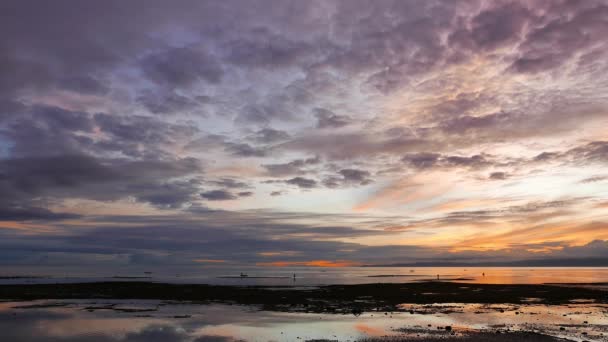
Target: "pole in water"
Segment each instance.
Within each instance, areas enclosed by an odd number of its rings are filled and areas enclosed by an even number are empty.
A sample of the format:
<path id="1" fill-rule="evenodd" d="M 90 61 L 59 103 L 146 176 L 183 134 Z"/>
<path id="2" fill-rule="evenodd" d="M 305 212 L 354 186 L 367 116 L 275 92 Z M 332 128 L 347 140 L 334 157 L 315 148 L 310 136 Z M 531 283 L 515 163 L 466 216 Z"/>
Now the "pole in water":
<path id="1" fill-rule="evenodd" d="M 437 274 L 437 280 L 439 280 L 439 274 Z"/>

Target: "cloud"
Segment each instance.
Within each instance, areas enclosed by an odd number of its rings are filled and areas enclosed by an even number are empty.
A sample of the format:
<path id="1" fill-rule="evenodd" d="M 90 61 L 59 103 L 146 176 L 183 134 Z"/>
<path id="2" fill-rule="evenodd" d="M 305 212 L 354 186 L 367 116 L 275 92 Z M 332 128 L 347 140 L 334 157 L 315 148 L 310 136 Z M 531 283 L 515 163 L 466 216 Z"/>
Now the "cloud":
<path id="1" fill-rule="evenodd" d="M 143 105 L 149 112 L 156 114 L 169 114 L 198 112 L 200 114 L 200 108 L 204 104 L 196 99 L 181 95 L 173 91 L 157 92 L 148 91 L 142 93 L 136 100 Z"/>
<path id="2" fill-rule="evenodd" d="M 329 110 L 322 108 L 317 108 L 314 110 L 317 121 L 317 127 L 322 129 L 327 128 L 338 128 L 346 126 L 353 122 L 350 117 L 342 115 L 338 115 Z"/>
<path id="3" fill-rule="evenodd" d="M 508 178 L 509 176 L 507 173 L 503 172 L 493 172 L 489 175 L 489 179 L 494 180 L 504 180 Z"/>
<path id="4" fill-rule="evenodd" d="M 235 179 L 229 178 L 222 178 L 218 180 L 209 181 L 209 183 L 219 186 L 229 188 L 235 189 L 242 188 L 247 188 L 251 186 L 245 182 L 243 182 Z"/>
<path id="5" fill-rule="evenodd" d="M 42 220 L 47 221 L 60 220 L 73 219 L 81 217 L 80 215 L 68 213 L 56 213 L 44 208 L 30 207 L 11 206 L 4 203 L 5 206 L 0 210 L 0 221 L 23 221 Z"/>
<path id="6" fill-rule="evenodd" d="M 196 179 L 178 180 L 177 178 L 193 176 L 202 170 L 198 160 L 192 158 L 170 161 L 131 161 L 120 159 L 100 159 L 83 155 L 65 155 L 54 157 L 31 157 L 0 160 L 0 188 L 5 195 L 1 201 L 7 205 L 28 207 L 28 203 L 40 198 L 54 199 L 81 198 L 96 200 L 115 200 L 130 197 L 163 207 L 178 207 L 190 200 L 198 187 Z M 41 215 L 43 211 L 38 211 L 37 215 Z"/>
<path id="7" fill-rule="evenodd" d="M 493 162 L 487 159 L 492 156 L 482 155 L 463 156 L 449 155 L 446 156 L 435 153 L 414 153 L 406 155 L 402 159 L 403 162 L 412 167 L 420 169 L 439 168 L 444 168 L 461 167 L 474 169 L 487 167 L 493 165 Z"/>
<path id="8" fill-rule="evenodd" d="M 525 5 L 516 2 L 512 2 L 483 10 L 472 18 L 470 22 L 471 27 L 470 31 L 466 29 L 455 31 L 449 38 L 451 44 L 460 48 L 479 48 L 484 50 L 491 49 L 495 49 L 510 43 L 516 43 L 520 40 L 525 28 L 534 15 Z"/>
<path id="9" fill-rule="evenodd" d="M 317 186 L 317 182 L 315 180 L 302 177 L 295 177 L 284 181 L 286 184 L 298 186 L 299 188 L 308 189 L 314 188 Z"/>
<path id="10" fill-rule="evenodd" d="M 231 193 L 225 190 L 212 190 L 210 191 L 204 192 L 200 194 L 202 198 L 212 201 L 217 201 L 234 200 L 238 198 L 238 197 Z"/>
<path id="11" fill-rule="evenodd" d="M 252 136 L 252 140 L 253 140 L 259 143 L 274 143 L 287 140 L 291 137 L 287 132 L 270 128 L 264 128 L 259 130 Z"/>
<path id="12" fill-rule="evenodd" d="M 105 95 L 110 91 L 109 87 L 100 80 L 90 75 L 84 75 L 80 76 L 75 76 L 66 78 L 60 81 L 60 87 L 64 89 L 76 92 L 87 94 L 92 94 Z"/>
<path id="13" fill-rule="evenodd" d="M 487 1 L 272 2 L 257 0 L 244 6 L 240 1 L 217 2 L 138 0 L 117 4 L 117 0 L 83 4 L 60 0 L 51 5 L 8 0 L 0 27 L 0 182 L 3 249 L 6 260 L 98 263 L 187 263 L 195 259 L 231 259 L 226 250 L 235 251 L 234 261 L 256 263 L 256 256 L 246 251 L 291 250 L 302 253 L 265 261 L 303 263 L 318 259 L 360 261 L 399 258 L 496 258 L 508 255 L 503 251 L 473 253 L 465 248 L 487 248 L 492 238 L 525 256 L 547 249 L 553 258 L 558 249 L 605 239 L 601 227 L 603 176 L 598 173 L 608 160 L 606 134 L 599 128 L 606 127 L 607 47 L 605 43 L 607 5 L 602 1 L 491 2 Z M 267 214 L 250 208 L 264 204 L 251 200 L 257 196 L 273 196 L 271 205 L 295 211 Z M 289 189 L 305 189 L 311 211 L 340 211 L 330 217 L 304 211 Z M 354 217 L 343 198 L 356 198 L 370 216 Z M 391 246 L 390 234 L 414 241 L 421 246 Z M 231 213 L 217 210 L 221 200 L 230 200 Z M 373 237 L 374 247 L 352 242 L 363 237 Z M 487 227 L 497 228 L 505 235 L 491 236 Z M 576 203 L 558 204 L 565 198 L 578 198 Z M 177 230 L 196 242 L 173 236 Z M 462 245 L 449 235 L 458 230 Z M 558 195 L 551 182 L 563 184 Z M 475 196 L 492 193 L 492 201 Z M 526 233 L 536 241 L 524 241 Z"/>
<path id="14" fill-rule="evenodd" d="M 228 62 L 242 67 L 257 68 L 274 69 L 282 67 L 289 67 L 303 63 L 314 53 L 314 47 L 305 42 L 293 40 L 274 32 L 267 28 L 258 27 L 235 39 L 227 42 L 224 47 L 228 53 L 226 57 Z"/>
<path id="15" fill-rule="evenodd" d="M 181 47 L 179 48 L 174 48 L 158 53 L 151 54 L 143 58 L 141 62 L 141 67 L 145 76 L 152 81 L 173 88 L 188 87 L 199 81 L 203 80 L 212 83 L 217 83 L 221 81 L 223 73 L 220 63 L 213 57 L 204 51 L 194 47 Z"/>
<path id="16" fill-rule="evenodd" d="M 607 180 L 608 180 L 608 176 L 598 175 L 599 176 L 594 176 L 586 178 L 580 181 L 580 183 L 590 183 L 601 182 Z"/>
<path id="17" fill-rule="evenodd" d="M 592 47 L 606 32 L 606 20 L 605 15 L 608 11 L 608 6 L 602 3 L 592 2 L 579 7 L 569 7 L 564 3 L 558 3 L 551 5 L 548 17 L 552 18 L 541 25 L 536 27 L 527 34 L 525 40 L 519 48 L 521 56 L 512 63 L 512 68 L 518 72 L 525 73 L 534 73 L 556 69 L 571 59 L 578 53 Z M 569 12 L 568 18 L 559 13 L 564 11 Z"/>
<path id="18" fill-rule="evenodd" d="M 246 143 L 238 143 L 227 142 L 225 145 L 225 150 L 236 156 L 247 157 L 264 157 L 267 153 L 267 149 L 252 146 Z"/>
<path id="19" fill-rule="evenodd" d="M 314 166 L 321 163 L 319 156 L 310 158 L 293 160 L 287 163 L 271 164 L 264 164 L 262 165 L 267 171 L 270 176 L 277 177 L 302 174 L 308 172 L 308 167 Z"/>
<path id="20" fill-rule="evenodd" d="M 342 177 L 334 177 L 336 176 L 329 177 L 323 180 L 324 185 L 329 188 L 334 188 L 348 186 L 362 186 L 370 184 L 374 181 L 370 178 L 372 173 L 364 170 L 354 169 L 343 169 L 337 172 Z"/>

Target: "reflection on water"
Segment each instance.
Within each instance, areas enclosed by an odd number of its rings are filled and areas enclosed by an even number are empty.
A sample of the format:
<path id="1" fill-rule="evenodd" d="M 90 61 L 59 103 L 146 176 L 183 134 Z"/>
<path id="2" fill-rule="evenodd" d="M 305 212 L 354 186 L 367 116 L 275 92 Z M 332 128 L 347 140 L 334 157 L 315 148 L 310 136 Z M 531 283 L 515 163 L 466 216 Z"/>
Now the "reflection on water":
<path id="1" fill-rule="evenodd" d="M 154 301 L 82 300 L 78 301 L 59 301 L 11 302 L 0 303 L 0 332 L 5 341 L 109 342 L 165 341 L 176 342 L 234 341 L 238 340 L 255 341 L 300 341 L 323 338 L 342 341 L 351 341 L 370 336 L 428 334 L 446 333 L 443 327 L 451 326 L 456 335 L 463 331 L 471 329 L 495 331 L 519 330 L 534 331 L 578 341 L 608 341 L 608 306 L 589 303 L 558 306 L 546 306 L 537 304 L 517 305 L 444 304 L 438 305 L 402 305 L 411 312 L 389 313 L 379 312 L 365 313 L 357 317 L 350 315 L 329 315 L 259 311 L 250 307 L 223 305 L 203 305 Z"/>
<path id="2" fill-rule="evenodd" d="M 307 267 L 202 267 L 198 270 L 182 269 L 162 270 L 144 273 L 140 270 L 125 269 L 105 274 L 91 274 L 86 270 L 82 271 L 70 270 L 69 276 L 65 276 L 66 272 L 57 270 L 49 274 L 49 267 L 39 273 L 53 278 L 8 279 L 0 277 L 0 284 L 13 283 L 75 282 L 107 280 L 126 281 L 155 281 L 177 283 L 201 283 L 223 285 L 253 285 L 308 286 L 331 284 L 385 283 L 390 282 L 397 283 L 430 280 L 441 280 L 474 283 L 507 284 L 574 283 L 608 282 L 608 268 L 536 268 L 502 267 L 498 268 L 478 267 L 471 268 L 445 267 L 413 268 L 389 267 L 311 268 Z M 1 275 L 33 275 L 18 269 L 12 270 L 6 268 Z M 249 277 L 238 277 L 243 272 Z M 296 280 L 292 278 L 296 273 Z"/>

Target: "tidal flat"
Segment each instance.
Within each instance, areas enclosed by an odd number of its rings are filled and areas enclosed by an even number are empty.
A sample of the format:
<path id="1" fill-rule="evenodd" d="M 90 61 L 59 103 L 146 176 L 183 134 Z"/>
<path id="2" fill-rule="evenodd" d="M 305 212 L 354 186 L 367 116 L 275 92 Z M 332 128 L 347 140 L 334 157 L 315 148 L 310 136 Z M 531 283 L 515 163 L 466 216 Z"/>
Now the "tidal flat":
<path id="1" fill-rule="evenodd" d="M 68 284 L 0 285 L 0 325 L 6 336 L 18 341 L 109 341 L 124 342 L 150 340 L 188 342 L 223 341 L 446 341 L 608 341 L 608 292 L 596 288 L 555 285 L 499 285 L 438 282 L 313 286 L 309 287 L 225 286 L 153 283 L 141 281 Z"/>

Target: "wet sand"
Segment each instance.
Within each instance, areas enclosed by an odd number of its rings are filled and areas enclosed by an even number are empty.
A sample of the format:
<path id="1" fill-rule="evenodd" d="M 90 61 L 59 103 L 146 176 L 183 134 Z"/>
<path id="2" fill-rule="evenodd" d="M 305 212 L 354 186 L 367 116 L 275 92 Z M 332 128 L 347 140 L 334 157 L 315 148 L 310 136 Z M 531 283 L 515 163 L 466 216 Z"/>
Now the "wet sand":
<path id="1" fill-rule="evenodd" d="M 125 335 L 148 335 L 153 332 L 165 331 L 184 332 L 184 337 L 170 341 L 188 342 L 197 341 L 200 336 L 226 336 L 221 339 L 210 339 L 216 341 L 328 341 L 373 342 L 420 341 L 558 341 L 562 339 L 569 341 L 608 341 L 608 304 L 580 303 L 562 305 L 526 304 L 473 304 L 453 303 L 431 304 L 399 304 L 400 312 L 383 312 L 371 311 L 358 314 L 314 313 L 265 311 L 256 306 L 217 304 L 202 305 L 198 302 L 153 300 L 111 299 L 69 299 L 60 300 L 17 301 L 0 303 L 0 331 L 12 340 L 73 342 L 77 341 L 90 342 L 86 337 L 100 329 L 106 334 L 118 336 Z M 132 339 L 108 338 L 94 341 L 113 342 L 128 342 Z M 28 339 L 26 335 L 34 335 L 37 339 Z"/>
<path id="2" fill-rule="evenodd" d="M 0 285 L 0 299 L 23 300 L 48 299 L 93 299 L 97 298 L 120 299 L 147 299 L 189 301 L 204 303 L 229 303 L 260 306 L 264 310 L 281 311 L 355 313 L 370 311 L 402 311 L 400 304 L 405 303 L 420 304 L 443 303 L 527 304 L 532 299 L 536 303 L 548 305 L 566 304 L 581 300 L 596 303 L 608 303 L 608 292 L 596 289 L 554 285 L 515 285 L 467 284 L 447 282 L 432 282 L 392 284 L 335 285 L 297 289 L 286 287 L 186 285 L 143 282 L 98 282 L 100 283 L 53 284 Z"/>
<path id="3" fill-rule="evenodd" d="M 331 320 L 335 317 L 349 317 L 356 326 L 361 322 L 408 322 L 409 327 L 385 326 L 385 332 L 362 339 L 349 339 L 363 342 L 432 341 L 452 340 L 469 342 L 478 341 L 564 341 L 556 337 L 576 337 L 577 341 L 605 341 L 608 337 L 608 329 L 605 323 L 608 300 L 608 292 L 593 288 L 559 285 L 500 285 L 468 284 L 448 282 L 395 283 L 308 287 L 220 286 L 167 284 L 142 281 L 117 281 L 99 283 L 0 285 L 0 302 L 12 301 L 21 304 L 9 306 L 14 310 L 77 310 L 104 315 L 118 315 L 131 314 L 140 319 L 156 319 L 161 315 L 179 321 L 189 321 L 198 318 L 195 307 L 206 307 L 218 304 L 232 306 L 236 304 L 270 313 L 274 312 L 297 317 L 311 317 L 298 315 L 322 314 L 320 322 Z M 166 313 L 168 307 L 178 306 L 185 308 Z M 156 301 L 152 304 L 139 305 L 140 301 Z M 134 302 L 129 305 L 119 304 L 125 300 Z M 83 300 L 87 301 L 86 305 L 78 304 Z"/>
<path id="4" fill-rule="evenodd" d="M 410 336 L 398 336 L 360 339 L 358 342 L 413 342 L 417 341 L 432 342 L 439 342 L 448 340 L 452 340 L 464 342 L 514 342 L 518 341 L 525 342 L 563 342 L 567 340 L 537 333 L 523 332 L 504 333 L 476 332 L 464 333 L 466 334 L 452 335 L 426 336 L 422 337 Z"/>

